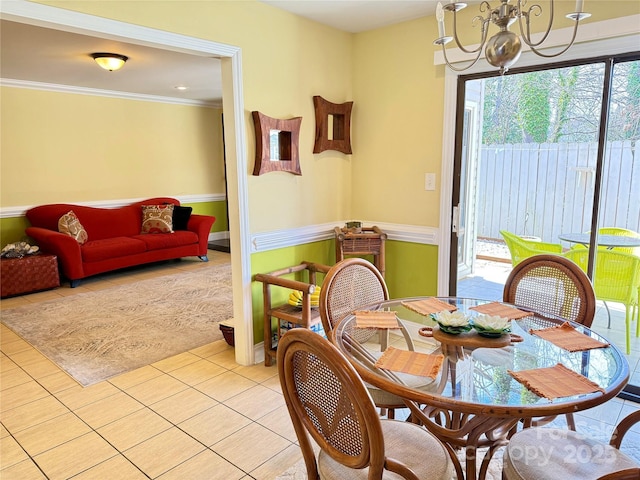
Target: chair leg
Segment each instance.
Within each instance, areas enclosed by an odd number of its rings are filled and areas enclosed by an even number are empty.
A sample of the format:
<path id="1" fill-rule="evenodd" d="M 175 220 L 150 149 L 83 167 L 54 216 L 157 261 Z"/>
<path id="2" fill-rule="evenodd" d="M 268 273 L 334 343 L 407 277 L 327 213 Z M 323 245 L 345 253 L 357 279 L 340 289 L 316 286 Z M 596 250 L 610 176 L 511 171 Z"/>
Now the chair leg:
<path id="1" fill-rule="evenodd" d="M 626 338 L 626 352 L 628 356 L 630 353 L 630 321 L 631 323 L 630 307 L 629 305 L 625 305 L 625 310 Z"/>
<path id="2" fill-rule="evenodd" d="M 567 415 L 566 413 L 566 419 L 569 430 L 574 431 L 576 431 L 575 421 L 574 417 L 572 413 L 568 413 Z"/>
<path id="3" fill-rule="evenodd" d="M 611 320 L 611 316 L 609 308 L 607 303 L 605 302 L 607 301 L 603 301 L 603 303 L 607 311 L 608 317 L 608 324 L 607 328 L 610 329 Z"/>

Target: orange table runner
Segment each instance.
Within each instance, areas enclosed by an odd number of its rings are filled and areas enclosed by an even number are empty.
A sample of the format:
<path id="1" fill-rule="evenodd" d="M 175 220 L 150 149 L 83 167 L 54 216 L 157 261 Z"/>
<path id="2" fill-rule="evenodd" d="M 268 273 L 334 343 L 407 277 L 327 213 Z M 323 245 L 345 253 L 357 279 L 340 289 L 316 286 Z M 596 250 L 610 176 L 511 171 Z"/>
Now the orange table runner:
<path id="1" fill-rule="evenodd" d="M 564 397 L 595 392 L 599 391 L 604 393 L 604 389 L 584 376 L 569 369 L 560 363 L 552 367 L 534 369 L 515 372 L 508 370 L 509 374 L 531 391 L 537 395 L 552 400 L 556 398 Z"/>
<path id="2" fill-rule="evenodd" d="M 442 354 L 429 354 L 398 349 L 390 346 L 377 361 L 375 365 L 378 368 L 420 376 L 428 377 L 435 379 L 441 369 L 444 357 Z"/>
<path id="3" fill-rule="evenodd" d="M 359 328 L 399 329 L 400 327 L 396 313 L 397 312 L 389 311 L 355 311 L 356 323 L 356 327 Z"/>
<path id="4" fill-rule="evenodd" d="M 428 315 L 444 311 L 453 311 L 457 310 L 457 307 L 437 298 L 428 298 L 428 299 L 406 302 L 402 302 L 402 305 L 411 310 L 422 315 Z"/>
<path id="5" fill-rule="evenodd" d="M 561 325 L 538 330 L 530 330 L 529 333 L 536 335 L 570 352 L 582 351 L 597 348 L 605 348 L 610 344 L 602 342 L 577 331 L 569 322 L 565 322 Z"/>
<path id="6" fill-rule="evenodd" d="M 496 302 L 490 303 L 472 307 L 469 308 L 471 309 L 488 315 L 511 319 L 517 319 L 533 315 L 533 312 L 527 312 Z"/>

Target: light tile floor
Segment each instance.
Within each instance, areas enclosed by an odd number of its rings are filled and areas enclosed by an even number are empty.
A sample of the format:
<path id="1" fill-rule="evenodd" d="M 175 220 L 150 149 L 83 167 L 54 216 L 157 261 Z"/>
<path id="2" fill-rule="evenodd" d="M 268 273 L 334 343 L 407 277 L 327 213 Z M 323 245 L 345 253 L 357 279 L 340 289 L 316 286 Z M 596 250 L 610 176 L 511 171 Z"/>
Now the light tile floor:
<path id="1" fill-rule="evenodd" d="M 301 456 L 283 399 L 275 367 L 241 366 L 235 363 L 233 349 L 222 340 L 153 364 L 86 388 L 81 387 L 56 366 L 3 325 L 0 331 L 0 476 L 1 480 L 64 479 L 208 479 L 273 479 L 300 460 Z M 106 275 L 87 280 L 75 289 L 64 286 L 55 290 L 1 300 L 0 310 L 112 286 L 186 269 L 199 268 L 201 262 L 186 260 Z M 605 405 L 582 413 L 576 417 L 580 430 L 607 436 L 619 419 L 638 405 L 625 400 L 615 399 Z M 630 359 L 635 378 L 639 381 L 640 342 L 635 341 Z M 229 262 L 227 253 L 209 251 L 210 261 Z M 625 444 L 640 445 L 640 428 L 636 427 Z M 605 334 L 613 342 L 613 333 L 620 330 L 617 320 Z"/>
<path id="2" fill-rule="evenodd" d="M 119 376 L 84 389 L 52 363 L 3 325 L 0 332 L 1 348 L 0 383 L 0 476 L 1 480 L 64 479 L 181 479 L 258 479 L 271 480 L 302 458 L 281 392 L 276 368 L 257 365 L 248 367 L 235 364 L 233 349 L 222 340 Z M 85 280 L 78 288 L 71 289 L 66 285 L 54 290 L 1 300 L 0 308 L 4 309 L 135 281 L 143 278 L 197 268 L 203 264 L 197 259 L 184 259 Z M 229 254 L 209 250 L 210 262 L 229 262 Z"/>

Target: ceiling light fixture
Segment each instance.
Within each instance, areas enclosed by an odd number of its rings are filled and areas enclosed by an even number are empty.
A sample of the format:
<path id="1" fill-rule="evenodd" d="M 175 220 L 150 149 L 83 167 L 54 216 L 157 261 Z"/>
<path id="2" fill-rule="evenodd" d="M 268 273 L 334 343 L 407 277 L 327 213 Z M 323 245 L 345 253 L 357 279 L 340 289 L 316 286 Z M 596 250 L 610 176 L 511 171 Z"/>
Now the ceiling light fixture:
<path id="1" fill-rule="evenodd" d="M 114 71 L 120 69 L 125 63 L 128 59 L 128 57 L 123 55 L 111 53 L 92 53 L 90 56 L 94 59 L 99 66 L 106 70 L 110 71 Z"/>
<path id="2" fill-rule="evenodd" d="M 567 14 L 566 17 L 574 21 L 573 35 L 568 45 L 559 52 L 552 54 L 542 53 L 539 49 L 548 36 L 552 27 L 554 15 L 554 0 L 550 1 L 550 10 L 549 21 L 546 31 L 537 43 L 532 40 L 530 25 L 530 17 L 542 15 L 542 8 L 535 3 L 526 9 L 527 0 L 517 0 L 515 5 L 511 5 L 508 0 L 500 0 L 501 4 L 496 8 L 492 8 L 488 1 L 483 1 L 479 7 L 481 14 L 473 18 L 472 22 L 481 21 L 481 41 L 476 49 L 467 49 L 460 43 L 457 33 L 457 22 L 456 13 L 466 7 L 466 3 L 452 1 L 444 6 L 438 2 L 436 13 L 439 35 L 433 44 L 441 45 L 446 63 L 453 71 L 464 71 L 476 64 L 484 50 L 487 61 L 492 65 L 499 68 L 502 75 L 519 59 L 522 48 L 522 42 L 526 43 L 533 52 L 541 57 L 552 58 L 565 53 L 574 43 L 580 19 L 591 17 L 589 13 L 582 12 L 584 0 L 576 0 L 575 12 Z M 447 57 L 445 45 L 451 41 L 455 41 L 460 50 L 468 54 L 475 54 L 475 58 L 471 59 L 469 64 L 463 67 L 453 66 Z M 453 12 L 453 37 L 446 36 L 444 22 L 445 11 Z M 492 23 L 497 25 L 501 30 L 487 40 L 488 27 Z M 507 28 L 518 20 L 521 39 Z"/>

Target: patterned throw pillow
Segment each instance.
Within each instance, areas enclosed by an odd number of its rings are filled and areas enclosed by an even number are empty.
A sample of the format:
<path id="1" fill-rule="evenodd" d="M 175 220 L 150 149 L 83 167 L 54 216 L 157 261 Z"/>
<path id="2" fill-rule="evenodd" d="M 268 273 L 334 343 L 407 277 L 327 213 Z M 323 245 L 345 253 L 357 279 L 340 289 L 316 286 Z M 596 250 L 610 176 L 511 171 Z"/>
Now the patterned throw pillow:
<path id="1" fill-rule="evenodd" d="M 87 242 L 88 238 L 88 235 L 75 213 L 71 210 L 60 218 L 58 222 L 58 232 L 71 236 L 81 245 Z"/>
<path id="2" fill-rule="evenodd" d="M 173 233 L 172 219 L 174 204 L 168 204 L 166 205 L 143 205 L 142 210 L 143 216 L 141 234 Z"/>

